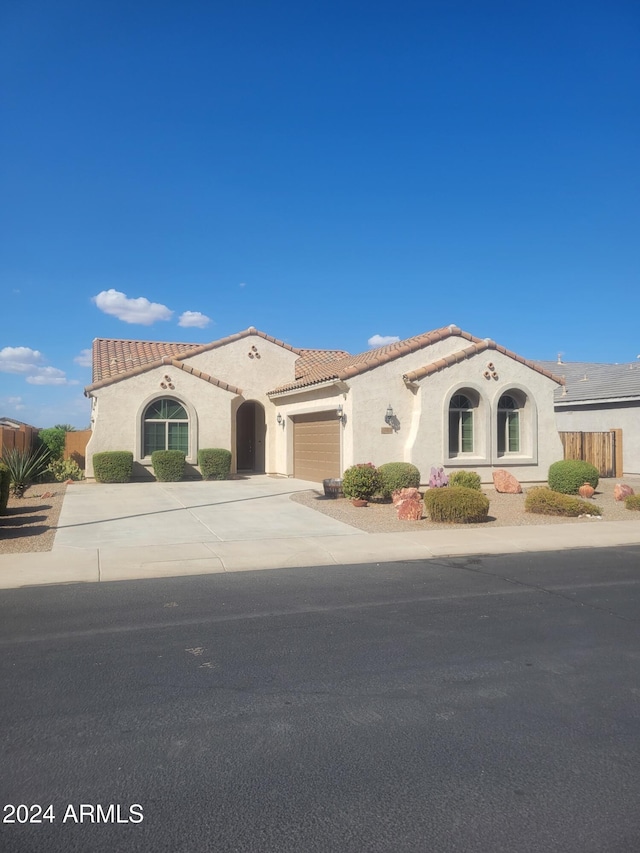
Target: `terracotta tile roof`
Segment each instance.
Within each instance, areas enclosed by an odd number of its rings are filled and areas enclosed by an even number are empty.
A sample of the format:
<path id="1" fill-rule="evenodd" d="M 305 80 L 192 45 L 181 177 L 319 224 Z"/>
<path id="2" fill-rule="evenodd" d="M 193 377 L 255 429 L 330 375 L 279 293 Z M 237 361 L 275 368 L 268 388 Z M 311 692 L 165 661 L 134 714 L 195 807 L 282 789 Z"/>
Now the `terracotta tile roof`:
<path id="1" fill-rule="evenodd" d="M 415 382 L 427 377 L 449 366 L 463 361 L 487 350 L 495 350 L 521 363 L 560 384 L 564 384 L 564 379 L 555 375 L 535 362 L 526 359 L 488 339 L 482 340 L 474 339 L 472 345 L 448 355 L 422 367 L 403 375 L 403 379 L 407 383 Z"/>
<path id="2" fill-rule="evenodd" d="M 90 391 L 166 363 L 165 358 L 174 359 L 178 361 L 216 348 L 251 335 L 255 335 L 285 348 L 296 354 L 301 354 L 305 352 L 250 326 L 245 330 L 230 336 L 205 344 L 111 339 L 93 339 L 93 362 L 92 383 L 85 390 Z M 227 384 L 214 379 L 213 383 L 222 387 Z"/>
<path id="3" fill-rule="evenodd" d="M 190 365 L 170 356 L 165 356 L 159 360 L 140 365 L 124 374 L 114 376 L 93 383 L 85 388 L 85 394 L 94 390 L 107 386 L 123 379 L 132 377 L 144 373 L 161 366 L 165 366 L 183 370 L 188 373 L 207 382 L 237 395 L 242 395 L 242 390 L 238 388 L 197 369 Z"/>
<path id="4" fill-rule="evenodd" d="M 356 355 L 349 355 L 330 362 L 317 364 L 296 381 L 279 386 L 269 394 L 277 394 L 331 380 L 345 380 L 360 374 L 454 335 L 461 337 L 473 342 L 479 342 L 480 340 L 452 325 L 418 335 L 411 338 L 366 351 Z"/>
<path id="5" fill-rule="evenodd" d="M 301 356 L 295 361 L 295 380 L 300 379 L 307 375 L 312 371 L 314 367 L 350 357 L 349 353 L 345 351 L 335 350 L 326 350 L 306 349 L 301 351 Z"/>
<path id="6" fill-rule="evenodd" d="M 164 356 L 174 356 L 186 351 L 194 350 L 198 344 L 96 338 L 93 342 L 92 353 L 92 382 L 95 383 L 124 374 L 128 374 L 135 368 L 155 362 L 159 362 Z"/>

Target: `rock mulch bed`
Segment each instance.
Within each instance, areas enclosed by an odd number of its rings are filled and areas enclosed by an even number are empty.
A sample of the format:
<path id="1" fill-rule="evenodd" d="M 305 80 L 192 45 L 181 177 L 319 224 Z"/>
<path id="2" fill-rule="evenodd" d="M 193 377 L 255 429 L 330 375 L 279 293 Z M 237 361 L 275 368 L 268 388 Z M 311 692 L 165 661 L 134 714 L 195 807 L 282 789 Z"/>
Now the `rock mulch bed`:
<path id="1" fill-rule="evenodd" d="M 10 496 L 6 513 L 0 516 L 0 554 L 48 551 L 52 549 L 58 520 L 67 486 L 63 483 L 48 483 L 35 485 L 28 488 L 23 498 L 18 499 Z M 73 484 L 74 489 L 79 484 Z"/>
<path id="2" fill-rule="evenodd" d="M 602 521 L 624 521 L 640 523 L 640 512 L 629 511 L 622 502 L 615 501 L 613 494 L 615 484 L 622 481 L 617 479 L 605 479 L 600 481 L 592 501 L 602 509 L 601 521 L 596 518 L 573 518 L 539 515 L 525 512 L 524 505 L 528 486 L 523 486 L 523 494 L 500 494 L 492 487 L 483 487 L 483 492 L 490 498 L 489 520 L 481 523 L 469 524 L 434 523 L 424 517 L 419 521 L 399 521 L 393 504 L 374 501 L 364 508 L 356 508 L 346 498 L 326 499 L 321 492 L 310 490 L 293 494 L 291 499 L 345 523 L 369 533 L 446 529 L 457 528 L 514 526 L 575 523 L 580 524 L 598 524 Z M 632 487 L 636 494 L 640 494 L 640 477 L 625 477 L 623 481 Z"/>

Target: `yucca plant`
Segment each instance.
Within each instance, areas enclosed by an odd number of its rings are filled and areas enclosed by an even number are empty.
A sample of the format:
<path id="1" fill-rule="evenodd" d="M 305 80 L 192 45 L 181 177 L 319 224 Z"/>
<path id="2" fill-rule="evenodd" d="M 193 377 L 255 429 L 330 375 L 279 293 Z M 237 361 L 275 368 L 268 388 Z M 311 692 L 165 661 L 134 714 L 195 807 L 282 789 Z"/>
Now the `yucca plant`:
<path id="1" fill-rule="evenodd" d="M 44 446 L 35 449 L 28 449 L 22 450 L 15 448 L 5 450 L 2 459 L 10 473 L 11 487 L 12 493 L 15 497 L 22 498 L 28 486 L 36 480 L 46 469 L 51 455 L 48 447 Z"/>

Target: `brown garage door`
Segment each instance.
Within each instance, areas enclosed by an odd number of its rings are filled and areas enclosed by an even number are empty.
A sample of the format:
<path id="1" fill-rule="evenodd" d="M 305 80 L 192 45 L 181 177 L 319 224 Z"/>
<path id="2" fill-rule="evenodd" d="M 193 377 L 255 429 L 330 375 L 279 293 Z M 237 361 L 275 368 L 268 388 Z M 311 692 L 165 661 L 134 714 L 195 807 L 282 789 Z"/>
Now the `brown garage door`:
<path id="1" fill-rule="evenodd" d="M 295 416 L 293 419 L 294 423 L 294 477 L 319 482 L 326 478 L 340 477 L 340 430 L 341 424 L 334 411 Z"/>

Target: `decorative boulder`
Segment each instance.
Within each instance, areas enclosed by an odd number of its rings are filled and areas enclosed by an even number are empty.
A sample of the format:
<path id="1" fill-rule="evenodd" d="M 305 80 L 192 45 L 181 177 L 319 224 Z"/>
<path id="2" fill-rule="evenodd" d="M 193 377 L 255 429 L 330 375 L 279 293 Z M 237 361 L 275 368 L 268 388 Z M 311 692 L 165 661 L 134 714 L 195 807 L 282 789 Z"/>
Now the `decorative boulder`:
<path id="1" fill-rule="evenodd" d="M 394 506 L 397 506 L 400 501 L 407 500 L 421 500 L 420 494 L 417 488 L 407 487 L 408 488 L 397 489 L 392 492 L 392 499 Z"/>
<path id="2" fill-rule="evenodd" d="M 616 501 L 623 501 L 629 496 L 634 495 L 634 490 L 629 486 L 625 484 L 620 483 L 615 485 L 614 490 L 614 497 Z"/>
<path id="3" fill-rule="evenodd" d="M 588 483 L 584 483 L 578 490 L 578 494 L 583 498 L 587 499 L 592 498 L 595 493 L 594 488 Z"/>
<path id="4" fill-rule="evenodd" d="M 518 480 L 511 474 L 505 470 L 500 469 L 493 472 L 493 480 L 497 493 L 518 494 L 522 493 L 522 488 Z"/>
<path id="5" fill-rule="evenodd" d="M 396 505 L 398 520 L 407 520 L 416 521 L 421 519 L 423 514 L 423 501 L 419 498 L 406 498 L 399 501 Z M 418 491 L 408 489 L 405 491 Z"/>

